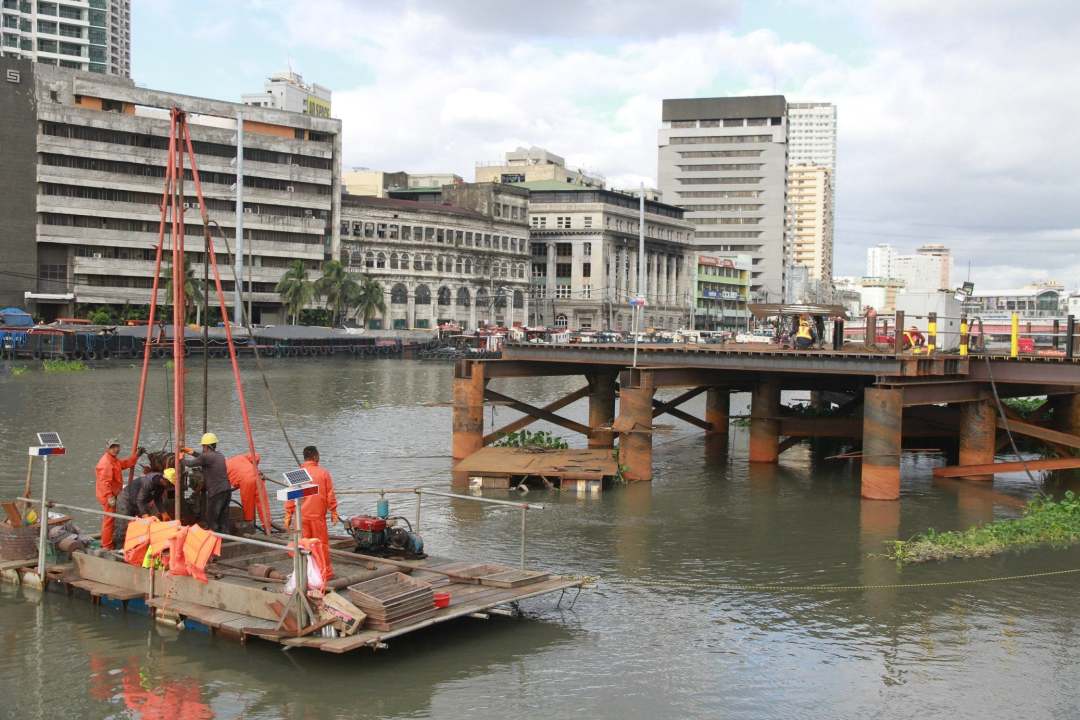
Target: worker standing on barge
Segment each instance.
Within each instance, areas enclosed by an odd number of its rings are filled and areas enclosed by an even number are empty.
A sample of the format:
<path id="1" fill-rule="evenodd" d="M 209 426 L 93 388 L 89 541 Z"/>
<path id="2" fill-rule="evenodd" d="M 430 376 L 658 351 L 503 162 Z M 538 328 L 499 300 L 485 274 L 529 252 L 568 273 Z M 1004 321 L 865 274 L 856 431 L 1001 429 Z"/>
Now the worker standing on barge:
<path id="1" fill-rule="evenodd" d="M 226 462 L 227 472 L 230 486 L 240 492 L 240 499 L 244 522 L 253 523 L 255 519 L 258 499 L 258 484 L 260 477 L 258 466 L 261 459 L 258 453 L 248 453 L 229 457 Z"/>
<path id="2" fill-rule="evenodd" d="M 229 533 L 228 512 L 232 489 L 228 477 L 226 460 L 223 454 L 217 451 L 218 437 L 213 433 L 208 432 L 203 435 L 200 441 L 202 448 L 201 453 L 192 453 L 192 457 L 184 458 L 182 462 L 185 467 L 201 467 L 206 496 L 206 501 L 201 521 L 210 531 Z"/>
<path id="3" fill-rule="evenodd" d="M 95 467 L 95 495 L 103 511 L 116 513 L 117 499 L 123 487 L 122 471 L 134 467 L 138 459 L 145 451 L 142 447 L 137 448 L 129 458 L 119 459 L 120 443 L 116 438 L 108 440 L 105 453 L 101 457 Z M 113 517 L 106 515 L 101 518 L 101 545 L 103 549 L 110 550 L 114 549 L 114 530 L 115 522 Z"/>
<path id="4" fill-rule="evenodd" d="M 318 488 L 318 494 L 304 497 L 301 507 L 302 537 L 320 540 L 319 551 L 325 571 L 325 580 L 332 578 L 333 574 L 329 551 L 329 540 L 326 516 L 329 511 L 333 523 L 339 523 L 340 519 L 337 510 L 337 501 L 330 473 L 319 464 L 320 456 L 316 446 L 306 446 L 303 451 L 304 463 L 300 466 L 306 470 Z M 285 505 L 285 523 L 288 528 L 295 509 L 295 501 L 287 501 Z"/>

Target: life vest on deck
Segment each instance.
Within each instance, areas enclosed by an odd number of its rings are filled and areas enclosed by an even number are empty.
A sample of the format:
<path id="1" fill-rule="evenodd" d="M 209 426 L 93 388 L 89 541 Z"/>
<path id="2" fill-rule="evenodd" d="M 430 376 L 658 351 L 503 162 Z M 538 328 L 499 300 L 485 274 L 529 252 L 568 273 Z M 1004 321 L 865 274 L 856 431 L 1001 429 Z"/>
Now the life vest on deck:
<path id="1" fill-rule="evenodd" d="M 150 542 L 150 527 L 157 519 L 148 517 L 133 520 L 128 523 L 125 536 L 123 548 L 124 561 L 129 564 L 141 567 Z"/>
<path id="2" fill-rule="evenodd" d="M 204 529 L 197 525 L 188 526 L 186 537 L 183 544 L 183 551 L 187 572 L 194 577 L 204 583 L 208 581 L 204 571 L 206 566 L 212 557 L 220 555 L 221 539 L 210 531 Z"/>

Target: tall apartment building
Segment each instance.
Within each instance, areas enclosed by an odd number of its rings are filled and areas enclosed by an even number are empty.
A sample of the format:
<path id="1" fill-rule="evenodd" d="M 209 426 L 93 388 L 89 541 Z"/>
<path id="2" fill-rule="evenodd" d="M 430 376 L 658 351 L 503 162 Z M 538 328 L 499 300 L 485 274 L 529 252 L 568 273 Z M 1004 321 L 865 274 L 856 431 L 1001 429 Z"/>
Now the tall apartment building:
<path id="1" fill-rule="evenodd" d="M 243 94 L 241 99 L 243 104 L 259 107 L 269 108 L 304 114 L 322 118 L 331 118 L 331 90 L 316 83 L 309 84 L 304 82 L 300 74 L 289 70 L 271 75 L 266 82 L 262 93 Z"/>
<path id="2" fill-rule="evenodd" d="M 788 161 L 789 165 L 808 165 L 825 167 L 835 172 L 836 167 L 837 118 L 836 107 L 831 103 L 819 102 L 788 103 L 788 140 L 789 146 Z"/>
<path id="3" fill-rule="evenodd" d="M 867 277 L 899 280 L 907 290 L 945 290 L 951 288 L 951 274 L 953 262 L 950 249 L 940 244 L 925 244 L 917 248 L 914 254 L 901 254 L 889 244 L 880 244 L 867 250 Z"/>
<path id="4" fill-rule="evenodd" d="M 3 0 L 0 18 L 0 51 L 4 57 L 28 59 L 43 64 L 128 78 L 131 74 L 131 0 L 52 0 L 47 2 L 26 0 Z"/>
<path id="5" fill-rule="evenodd" d="M 866 277 L 877 278 L 895 278 L 895 261 L 898 254 L 891 245 L 882 243 L 867 249 Z"/>
<path id="6" fill-rule="evenodd" d="M 658 143 L 658 179 L 664 202 L 684 209 L 687 221 L 695 225 L 695 245 L 701 251 L 744 254 L 751 257 L 750 289 L 755 301 L 781 301 L 785 284 L 786 179 L 788 166 L 786 101 L 782 95 L 746 97 L 664 99 Z"/>
<path id="7" fill-rule="evenodd" d="M 833 251 L 832 172 L 827 167 L 810 165 L 789 166 L 787 199 L 789 238 L 791 250 L 791 262 L 793 266 L 807 268 L 807 282 L 820 286 L 831 285 L 833 269 Z M 798 302 L 802 298 L 792 298 Z"/>
<path id="8" fill-rule="evenodd" d="M 13 191 L 0 193 L 0 217 L 6 218 L 0 248 L 8 273 L 18 272 L 25 298 L 39 316 L 70 316 L 85 305 L 147 305 L 150 294 L 169 131 L 168 109 L 176 105 L 191 114 L 190 128 L 208 210 L 235 251 L 236 114 L 241 105 L 135 87 L 130 81 L 4 58 L 0 62 L 0 141 L 4 145 L 3 186 Z M 316 274 L 324 259 L 339 254 L 341 122 L 265 108 L 244 109 L 244 282 L 250 277 L 254 315 L 265 322 L 279 318 L 280 300 L 274 288 L 286 268 L 298 258 Z M 191 208 L 185 217 L 188 259 L 197 278 L 203 275 L 202 229 L 192 182 L 184 185 Z M 233 303 L 232 259 L 222 246 L 215 247 L 228 302 Z"/>
<path id="9" fill-rule="evenodd" d="M 568 169 L 563 158 L 543 148 L 534 146 L 529 148 L 519 147 L 515 151 L 506 152 L 502 161 L 482 161 L 477 163 L 475 169 L 475 182 L 494 182 L 508 184 L 531 182 L 552 181 L 588 187 L 605 188 L 605 180 L 603 176 L 580 169 Z"/>
<path id="10" fill-rule="evenodd" d="M 370 274 L 384 285 L 386 311 L 368 322 L 371 329 L 431 329 L 450 322 L 468 331 L 485 324 L 521 325 L 527 322 L 529 307 L 527 192 L 520 188 L 494 184 L 468 184 L 443 187 L 439 203 L 349 195 L 343 197 L 341 220 L 341 259 L 349 270 Z"/>
<path id="11" fill-rule="evenodd" d="M 586 188 L 548 180 L 523 185 L 529 190 L 529 214 L 532 291 L 530 323 L 579 330 L 630 330 L 633 321 L 628 299 L 641 293 L 647 299 L 644 314 L 645 327 L 670 330 L 688 326 L 694 297 L 695 255 L 693 241 L 694 226 L 683 219 L 682 209 L 650 200 L 645 200 L 645 287 L 639 287 L 639 198 L 599 188 Z"/>

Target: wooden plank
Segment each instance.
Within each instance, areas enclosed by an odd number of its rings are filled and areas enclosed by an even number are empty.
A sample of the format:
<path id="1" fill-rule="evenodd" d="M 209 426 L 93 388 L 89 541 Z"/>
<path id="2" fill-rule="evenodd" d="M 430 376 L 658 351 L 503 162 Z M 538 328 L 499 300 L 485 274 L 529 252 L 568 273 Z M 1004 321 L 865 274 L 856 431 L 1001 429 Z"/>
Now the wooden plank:
<path id="1" fill-rule="evenodd" d="M 7 570 L 16 569 L 33 565 L 37 563 L 37 558 L 29 558 L 31 559 L 19 560 L 9 560 L 0 562 L 0 571 Z"/>
<path id="2" fill-rule="evenodd" d="M 1010 472 L 1020 472 L 1025 470 L 1025 465 L 1028 470 L 1052 470 L 1075 469 L 1080 468 L 1080 457 L 1073 458 L 1060 458 L 1031 460 L 1024 462 L 1016 461 L 986 464 L 941 467 L 933 469 L 933 477 L 960 477 Z"/>
<path id="3" fill-rule="evenodd" d="M 591 429 L 587 426 L 515 399 L 489 389 L 484 389 L 484 398 L 504 402 L 514 409 L 531 416 L 542 419 L 570 430 L 587 436 L 591 435 Z"/>
<path id="4" fill-rule="evenodd" d="M 483 445 L 488 445 L 505 435 L 515 432 L 535 422 L 540 419 L 531 415 L 527 415 L 504 426 L 483 437 Z M 590 389 L 587 384 L 586 386 L 544 406 L 542 410 L 552 413 L 580 399 L 589 395 Z"/>
<path id="5" fill-rule="evenodd" d="M 169 595 L 177 601 L 192 603 L 252 616 L 268 620 L 277 620 L 279 614 L 273 610 L 273 604 L 281 602 L 284 597 L 281 593 L 270 592 L 229 580 L 210 580 L 207 584 L 190 577 L 180 577 L 170 576 L 161 571 L 156 571 L 154 580 L 155 594 Z M 149 585 L 149 570 L 81 553 L 72 553 L 80 577 L 132 590 L 145 591 Z"/>
<path id="6" fill-rule="evenodd" d="M 1024 435 L 1059 445 L 1071 448 L 1080 448 L 1080 436 L 1054 430 L 1030 423 L 1015 419 L 1010 419 L 1007 425 L 1008 429 L 1015 434 Z M 998 416 L 997 427 L 1001 429 L 1006 429 L 1006 422 Z"/>
<path id="7" fill-rule="evenodd" d="M 87 591 L 94 597 L 98 597 L 103 596 L 122 601 L 144 597 L 145 593 L 139 590 L 133 590 L 85 579 L 68 580 L 68 584 Z"/>

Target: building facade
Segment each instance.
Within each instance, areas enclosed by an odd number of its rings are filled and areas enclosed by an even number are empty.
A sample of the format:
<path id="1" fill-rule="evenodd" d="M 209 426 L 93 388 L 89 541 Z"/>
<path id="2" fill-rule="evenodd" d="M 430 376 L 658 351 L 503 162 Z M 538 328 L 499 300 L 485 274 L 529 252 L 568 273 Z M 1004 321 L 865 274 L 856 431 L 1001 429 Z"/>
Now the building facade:
<path id="1" fill-rule="evenodd" d="M 895 261 L 898 254 L 890 244 L 880 244 L 867 249 L 866 277 L 877 278 L 892 278 L 896 277 Z"/>
<path id="2" fill-rule="evenodd" d="M 724 257 L 700 254 L 697 256 L 696 277 L 696 294 L 694 328 L 701 330 L 737 330 L 746 329 L 749 317 L 750 258 L 746 256 Z"/>
<path id="3" fill-rule="evenodd" d="M 271 75 L 265 84 L 263 92 L 242 95 L 242 104 L 251 106 L 281 110 L 329 119 L 331 115 L 331 102 L 332 94 L 330 89 L 315 83 L 305 83 L 301 75 L 290 70 Z"/>
<path id="4" fill-rule="evenodd" d="M 580 169 L 568 169 L 563 158 L 545 149 L 533 146 L 529 148 L 519 147 L 515 151 L 506 152 L 503 161 L 482 161 L 477 163 L 475 169 L 475 182 L 494 182 L 506 184 L 516 184 L 530 182 L 550 181 L 595 188 L 605 188 L 605 180 L 603 176 Z"/>
<path id="5" fill-rule="evenodd" d="M 784 297 L 786 260 L 787 114 L 784 96 L 664 99 L 658 143 L 658 170 L 659 186 L 665 203 L 683 208 L 687 220 L 695 226 L 695 244 L 700 251 L 745 254 L 751 258 L 751 292 L 754 300 L 778 302 Z"/>
<path id="6" fill-rule="evenodd" d="M 34 228 L 30 235 L 3 233 L 5 250 L 13 244 L 34 255 L 35 285 L 25 297 L 42 317 L 73 316 L 78 305 L 146 306 L 150 296 L 169 132 L 168 109 L 176 105 L 190 113 L 189 125 L 209 214 L 236 250 L 236 113 L 241 105 L 140 88 L 126 80 L 0 58 L 5 90 L 33 91 L 34 102 L 20 105 L 10 119 L 21 128 L 29 128 L 31 142 L 19 149 L 19 161 L 4 166 L 14 186 L 36 188 L 36 194 L 27 205 L 10 207 L 7 223 Z M 287 267 L 299 258 L 315 273 L 338 248 L 338 216 L 340 209 L 340 122 L 269 109 L 250 108 L 244 113 L 244 279 L 256 319 L 268 322 L 280 317 L 280 300 L 274 288 Z M 185 185 L 187 258 L 196 278 L 203 275 L 202 229 L 192 182 Z M 218 242 L 217 257 L 228 304 L 233 302 L 232 256 Z M 16 68 L 20 83 L 10 82 Z M 157 302 L 166 300 L 163 288 Z"/>
<path id="7" fill-rule="evenodd" d="M 807 278 L 810 283 L 831 285 L 833 272 L 833 242 L 832 173 L 828 168 L 821 166 L 800 165 L 789 167 L 787 207 L 792 266 L 807 267 Z"/>
<path id="8" fill-rule="evenodd" d="M 461 194 L 447 196 L 442 203 L 346 195 L 342 200 L 340 258 L 349 271 L 368 274 L 383 284 L 386 312 L 368 320 L 368 327 L 386 329 L 431 329 L 450 322 L 468 331 L 485 325 L 520 325 L 526 322 L 529 309 L 527 192 L 499 185 L 460 185 Z M 498 218 L 490 208 L 499 207 Z"/>
<path id="9" fill-rule="evenodd" d="M 529 190 L 529 215 L 532 293 L 530 324 L 578 330 L 632 330 L 630 299 L 640 294 L 646 298 L 645 328 L 672 329 L 689 326 L 694 289 L 693 225 L 685 221 L 680 208 L 646 199 L 645 204 L 645 287 L 639 287 L 639 198 L 597 188 L 567 187 L 557 181 L 524 184 Z"/>
<path id="10" fill-rule="evenodd" d="M 1066 313 L 1068 309 L 1068 300 L 1063 291 L 1057 288 L 1030 286 L 1018 289 L 990 290 L 977 290 L 964 301 L 964 310 L 970 315 L 1011 315 L 1014 311 L 1025 318 L 1040 317 L 1056 317 L 1064 315 L 1062 306 L 1064 301 Z"/>
<path id="11" fill-rule="evenodd" d="M 0 51 L 4 57 L 26 59 L 43 64 L 127 78 L 131 77 L 131 0 L 53 0 L 45 2 L 26 0 L 3 0 L 0 12 Z"/>
<path id="12" fill-rule="evenodd" d="M 832 103 L 820 102 L 796 103 L 787 103 L 789 153 L 788 160 L 789 165 L 807 165 L 824 167 L 834 172 L 836 168 L 837 118 L 836 108 Z"/>

